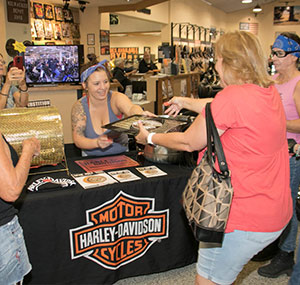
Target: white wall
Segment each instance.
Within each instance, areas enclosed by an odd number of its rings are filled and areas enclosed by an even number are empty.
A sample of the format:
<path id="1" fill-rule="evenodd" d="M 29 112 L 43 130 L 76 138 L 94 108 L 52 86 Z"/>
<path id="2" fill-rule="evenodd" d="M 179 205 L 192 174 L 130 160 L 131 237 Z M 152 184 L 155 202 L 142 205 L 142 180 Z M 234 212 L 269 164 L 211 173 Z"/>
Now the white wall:
<path id="1" fill-rule="evenodd" d="M 80 26 L 81 44 L 85 45 L 84 46 L 85 58 L 86 61 L 87 49 L 88 45 L 87 44 L 87 34 L 94 34 L 95 36 L 95 45 L 89 47 L 95 47 L 95 54 L 99 56 L 100 52 L 99 37 L 100 26 L 101 20 L 101 15 L 103 14 L 98 14 L 98 9 L 94 7 L 90 7 L 90 9 L 87 5 L 87 7 L 84 12 L 85 13 L 80 13 Z"/>
<path id="2" fill-rule="evenodd" d="M 156 5 L 154 5 L 147 8 L 151 10 L 151 14 L 149 15 L 135 11 L 121 12 L 119 12 L 119 14 L 123 14 L 129 16 L 155 22 L 161 23 L 168 24 L 169 20 L 169 16 L 168 12 L 169 8 L 169 1 Z M 190 1 L 194 1 L 196 0 L 192 0 Z"/>
<path id="3" fill-rule="evenodd" d="M 249 9 L 229 14 L 227 18 L 227 30 L 230 31 L 239 30 L 239 23 L 241 22 L 258 23 L 258 36 L 261 42 L 263 47 L 266 54 L 270 54 L 270 47 L 274 41 L 276 32 L 287 32 L 285 31 L 296 32 L 300 37 L 300 21 L 298 25 L 273 25 L 274 7 L 277 6 L 286 6 L 282 1 L 277 1 L 270 4 L 262 5 L 263 11 L 255 17 L 252 11 Z M 300 0 L 296 0 L 288 4 L 295 6 L 300 6 Z"/>
<path id="4" fill-rule="evenodd" d="M 224 12 L 209 5 L 201 1 L 197 0 L 170 0 L 170 21 L 176 23 L 181 23 L 188 22 L 188 23 L 209 28 L 214 27 L 218 30 L 226 28 L 226 22 L 229 16 Z"/>

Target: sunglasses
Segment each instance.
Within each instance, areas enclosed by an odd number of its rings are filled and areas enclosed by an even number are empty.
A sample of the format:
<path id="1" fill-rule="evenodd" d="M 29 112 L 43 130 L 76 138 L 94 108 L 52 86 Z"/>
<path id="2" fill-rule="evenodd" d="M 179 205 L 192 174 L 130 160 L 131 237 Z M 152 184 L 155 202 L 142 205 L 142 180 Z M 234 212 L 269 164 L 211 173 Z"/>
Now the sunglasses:
<path id="1" fill-rule="evenodd" d="M 275 55 L 279 58 L 283 58 L 287 56 L 287 55 L 293 53 L 298 52 L 300 51 L 286 51 L 282 50 L 276 51 L 272 50 L 271 53 L 272 56 L 276 56 Z"/>

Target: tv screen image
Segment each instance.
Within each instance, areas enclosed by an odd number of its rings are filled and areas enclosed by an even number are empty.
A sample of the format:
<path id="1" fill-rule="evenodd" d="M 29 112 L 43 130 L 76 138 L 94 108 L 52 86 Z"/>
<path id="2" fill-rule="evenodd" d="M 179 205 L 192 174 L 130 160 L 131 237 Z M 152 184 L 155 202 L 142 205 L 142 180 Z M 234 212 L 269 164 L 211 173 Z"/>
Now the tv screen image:
<path id="1" fill-rule="evenodd" d="M 79 46 L 75 45 L 47 45 L 49 46 L 43 45 L 45 46 L 27 46 L 24 57 L 24 62 L 26 73 L 26 83 L 30 85 L 41 84 L 70 83 L 80 83 L 80 76 L 79 72 L 80 68 L 79 57 Z"/>

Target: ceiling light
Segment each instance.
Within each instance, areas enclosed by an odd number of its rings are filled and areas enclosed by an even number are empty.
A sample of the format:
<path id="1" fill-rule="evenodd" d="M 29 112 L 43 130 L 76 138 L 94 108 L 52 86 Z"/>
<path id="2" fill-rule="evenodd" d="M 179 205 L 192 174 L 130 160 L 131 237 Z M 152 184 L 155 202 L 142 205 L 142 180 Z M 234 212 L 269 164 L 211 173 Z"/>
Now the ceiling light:
<path id="1" fill-rule="evenodd" d="M 245 4 L 252 3 L 252 0 L 242 0 L 242 3 Z"/>
<path id="2" fill-rule="evenodd" d="M 255 13 L 258 13 L 262 11 L 262 8 L 257 4 L 253 9 L 254 14 Z"/>

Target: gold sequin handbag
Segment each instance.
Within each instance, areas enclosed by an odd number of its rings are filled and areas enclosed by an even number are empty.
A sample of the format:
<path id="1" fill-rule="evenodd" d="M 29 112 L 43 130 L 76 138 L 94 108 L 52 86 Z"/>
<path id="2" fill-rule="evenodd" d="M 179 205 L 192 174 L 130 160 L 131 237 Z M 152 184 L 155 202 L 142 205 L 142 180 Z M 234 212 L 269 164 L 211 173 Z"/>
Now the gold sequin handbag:
<path id="1" fill-rule="evenodd" d="M 233 192 L 230 175 L 220 139 L 211 113 L 210 102 L 206 106 L 207 149 L 202 159 L 195 169 L 194 169 L 183 193 L 183 207 L 196 240 L 207 242 L 222 243 L 232 200 Z M 215 169 L 215 165 L 216 157 L 218 161 L 220 172 Z"/>

